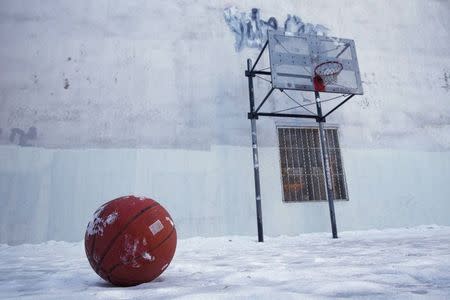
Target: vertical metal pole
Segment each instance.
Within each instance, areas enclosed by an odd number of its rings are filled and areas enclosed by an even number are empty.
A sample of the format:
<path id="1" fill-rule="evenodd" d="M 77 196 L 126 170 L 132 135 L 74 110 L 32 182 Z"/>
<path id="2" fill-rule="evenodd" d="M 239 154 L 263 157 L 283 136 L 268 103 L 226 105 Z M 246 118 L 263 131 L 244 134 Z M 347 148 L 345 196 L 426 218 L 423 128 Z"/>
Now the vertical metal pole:
<path id="1" fill-rule="evenodd" d="M 256 121 L 256 116 L 253 115 L 255 111 L 254 95 L 253 80 L 253 74 L 251 74 L 252 67 L 252 63 L 251 59 L 247 59 L 247 70 L 249 74 L 247 74 L 248 79 L 249 95 L 250 107 L 251 127 L 253 158 L 254 172 L 255 190 L 256 206 L 257 222 L 258 238 L 258 242 L 264 242 L 263 231 L 262 215 L 261 202 L 260 181 L 259 172 L 259 163 L 257 142 Z"/>
<path id="2" fill-rule="evenodd" d="M 318 118 L 317 121 L 319 125 L 320 145 L 321 145 L 322 163 L 324 168 L 324 172 L 326 188 L 326 195 L 329 206 L 331 225 L 333 238 L 338 238 L 334 206 L 333 198 L 333 193 L 332 188 L 330 167 L 329 162 L 327 145 L 325 131 L 323 127 L 324 120 L 321 107 L 320 98 L 319 92 L 315 91 L 315 94 Z"/>

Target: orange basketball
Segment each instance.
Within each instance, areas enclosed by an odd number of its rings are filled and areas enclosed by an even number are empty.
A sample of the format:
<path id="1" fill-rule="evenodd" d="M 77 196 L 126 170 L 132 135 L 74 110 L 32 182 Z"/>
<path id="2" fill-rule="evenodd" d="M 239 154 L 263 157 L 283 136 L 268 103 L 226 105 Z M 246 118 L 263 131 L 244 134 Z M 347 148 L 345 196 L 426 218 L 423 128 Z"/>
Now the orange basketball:
<path id="1" fill-rule="evenodd" d="M 90 264 L 96 273 L 105 280 L 115 285 L 122 286 L 130 286 L 152 281 L 156 278 L 168 267 L 175 253 L 177 238 L 175 226 L 168 212 L 157 202 L 149 198 L 130 196 L 115 199 L 101 206 L 94 214 L 93 219 L 88 224 L 85 236 L 85 251 Z"/>

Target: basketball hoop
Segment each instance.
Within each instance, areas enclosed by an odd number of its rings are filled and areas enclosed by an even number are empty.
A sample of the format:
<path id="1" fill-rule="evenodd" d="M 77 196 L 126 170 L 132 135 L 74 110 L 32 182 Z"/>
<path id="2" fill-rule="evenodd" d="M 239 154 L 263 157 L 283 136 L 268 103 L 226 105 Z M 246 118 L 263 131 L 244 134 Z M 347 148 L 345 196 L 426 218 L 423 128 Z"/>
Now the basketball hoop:
<path id="1" fill-rule="evenodd" d="M 315 67 L 314 71 L 315 75 L 313 81 L 315 90 L 320 91 L 324 91 L 326 85 L 333 84 L 337 82 L 338 75 L 342 71 L 343 67 L 341 63 L 336 61 L 328 61 L 320 64 Z"/>

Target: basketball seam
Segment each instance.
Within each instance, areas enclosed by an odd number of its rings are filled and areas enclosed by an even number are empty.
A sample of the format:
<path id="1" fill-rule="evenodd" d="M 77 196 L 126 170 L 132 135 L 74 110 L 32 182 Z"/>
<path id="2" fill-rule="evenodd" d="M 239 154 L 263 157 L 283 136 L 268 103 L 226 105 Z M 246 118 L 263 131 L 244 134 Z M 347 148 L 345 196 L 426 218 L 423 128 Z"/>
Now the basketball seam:
<path id="1" fill-rule="evenodd" d="M 118 238 L 127 228 L 134 220 L 147 211 L 152 208 L 159 206 L 159 203 L 154 203 L 143 209 L 131 218 L 114 237 L 108 245 L 104 253 L 96 266 L 95 270 L 96 272 L 99 270 L 104 259 L 115 242 Z"/>
<path id="2" fill-rule="evenodd" d="M 160 247 L 164 242 L 168 240 L 175 230 L 175 228 L 172 228 L 171 232 L 167 235 L 167 237 L 154 247 L 148 250 L 150 252 L 151 252 Z M 123 263 L 118 263 L 114 265 L 113 265 L 109 271 L 108 269 L 108 274 L 112 272 L 115 268 L 121 265 L 123 265 Z M 137 258 L 140 259 L 142 259 L 142 257 Z"/>
<path id="3" fill-rule="evenodd" d="M 149 252 L 153 251 L 158 248 L 165 242 L 170 238 L 175 231 L 175 227 L 173 227 L 171 231 L 165 239 L 161 241 L 161 242 L 150 250 L 148 250 Z M 110 280 L 111 278 L 112 272 L 117 268 L 125 265 L 122 263 L 118 263 L 111 267 L 112 268 L 108 271 L 107 272 L 107 276 Z M 139 260 L 143 258 L 141 257 L 137 258 L 139 259 Z"/>

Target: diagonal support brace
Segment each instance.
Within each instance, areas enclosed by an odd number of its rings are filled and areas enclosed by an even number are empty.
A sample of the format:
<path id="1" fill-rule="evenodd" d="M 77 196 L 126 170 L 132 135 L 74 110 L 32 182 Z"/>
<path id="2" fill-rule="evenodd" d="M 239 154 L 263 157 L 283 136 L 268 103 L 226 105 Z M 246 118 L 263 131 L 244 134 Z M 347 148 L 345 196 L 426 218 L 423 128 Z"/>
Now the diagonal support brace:
<path id="1" fill-rule="evenodd" d="M 255 113 L 259 113 L 258 112 L 263 105 L 269 97 L 274 90 L 274 88 L 272 87 L 267 94 L 263 100 L 260 104 L 255 111 Z"/>
<path id="2" fill-rule="evenodd" d="M 250 71 L 251 74 L 254 70 L 260 59 L 268 44 L 268 40 L 267 40 L 264 45 L 255 62 L 253 66 Z"/>
<path id="3" fill-rule="evenodd" d="M 354 96 L 356 95 L 354 94 L 353 94 L 349 96 L 338 105 L 329 112 L 323 116 L 324 119 L 329 115 L 335 111 L 337 109 L 349 100 Z"/>

